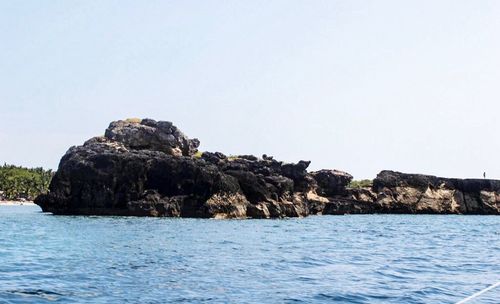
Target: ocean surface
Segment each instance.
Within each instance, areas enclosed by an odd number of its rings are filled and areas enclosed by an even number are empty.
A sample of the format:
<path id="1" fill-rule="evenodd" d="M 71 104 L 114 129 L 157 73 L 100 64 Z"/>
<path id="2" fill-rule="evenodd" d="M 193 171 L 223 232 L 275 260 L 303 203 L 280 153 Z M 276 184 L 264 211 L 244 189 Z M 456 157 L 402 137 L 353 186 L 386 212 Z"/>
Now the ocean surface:
<path id="1" fill-rule="evenodd" d="M 57 216 L 42 214 L 37 206 L 0 206 L 0 303 L 266 303 L 454 303 L 500 280 L 500 216 L 370 215 L 335 216 L 316 216 L 300 219 L 272 220 L 219 220 L 117 217 Z M 497 288 L 468 303 L 500 303 L 500 292 Z"/>

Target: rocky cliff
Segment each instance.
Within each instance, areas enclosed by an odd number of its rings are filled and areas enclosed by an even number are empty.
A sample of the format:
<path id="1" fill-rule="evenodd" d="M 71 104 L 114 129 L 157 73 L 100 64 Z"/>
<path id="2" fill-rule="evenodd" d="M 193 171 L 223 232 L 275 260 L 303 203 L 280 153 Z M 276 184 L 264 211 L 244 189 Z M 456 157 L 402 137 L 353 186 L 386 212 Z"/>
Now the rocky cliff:
<path id="1" fill-rule="evenodd" d="M 500 181 L 496 180 L 478 179 L 454 179 L 415 174 L 406 174 L 390 171 L 382 171 L 373 182 L 373 190 L 377 195 L 376 203 L 384 210 L 395 213 L 466 214 L 500 214 Z"/>
<path id="2" fill-rule="evenodd" d="M 61 160 L 58 170 L 53 179 L 48 194 L 39 196 L 35 201 L 44 211 L 56 214 L 117 215 L 222 218 L 265 218 L 300 217 L 312 214 L 379 213 L 435 213 L 500 214 L 500 181 L 447 179 L 421 175 L 412 175 L 383 170 L 377 177 L 371 188 L 355 189 L 347 188 L 353 177 L 345 172 L 334 170 L 307 171 L 310 162 L 284 163 L 265 155 L 261 159 L 251 155 L 227 156 L 219 152 L 196 153 L 200 142 L 196 139 L 190 139 L 171 123 L 146 119 L 111 122 L 104 136 L 92 138 L 80 146 L 70 148 Z"/>

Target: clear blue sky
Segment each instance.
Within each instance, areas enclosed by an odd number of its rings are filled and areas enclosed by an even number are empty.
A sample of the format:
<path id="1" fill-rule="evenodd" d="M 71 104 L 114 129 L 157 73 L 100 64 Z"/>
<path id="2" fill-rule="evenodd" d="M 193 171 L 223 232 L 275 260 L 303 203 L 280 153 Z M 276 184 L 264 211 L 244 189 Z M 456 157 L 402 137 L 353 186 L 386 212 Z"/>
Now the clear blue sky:
<path id="1" fill-rule="evenodd" d="M 480 177 L 485 170 L 489 177 L 500 178 L 500 147 L 498 118 L 500 113 L 500 1 L 290 1 L 64 1 L 0 1 L 0 161 L 28 166 L 57 167 L 60 158 L 71 145 L 76 145 L 93 136 L 102 134 L 110 121 L 130 117 L 144 117 L 174 121 L 188 136 L 200 138 L 202 150 L 221 151 L 227 154 L 268 154 L 287 161 L 312 160 L 311 169 L 334 168 L 348 171 L 358 178 L 371 178 L 383 169 L 461 177 Z"/>

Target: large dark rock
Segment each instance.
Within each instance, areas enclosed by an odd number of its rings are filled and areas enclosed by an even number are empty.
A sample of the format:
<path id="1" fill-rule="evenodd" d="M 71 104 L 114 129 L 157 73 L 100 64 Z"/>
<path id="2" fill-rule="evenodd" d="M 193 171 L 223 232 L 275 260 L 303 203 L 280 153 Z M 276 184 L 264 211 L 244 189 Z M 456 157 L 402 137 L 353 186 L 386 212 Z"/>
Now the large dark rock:
<path id="1" fill-rule="evenodd" d="M 112 122 L 107 130 L 105 137 L 96 137 L 89 140 L 81 146 L 70 148 L 61 160 L 59 168 L 52 181 L 49 193 L 38 197 L 35 202 L 45 211 L 57 214 L 131 215 L 144 216 L 215 217 L 219 218 L 234 217 L 239 218 L 251 216 L 260 218 L 294 216 L 304 216 L 308 214 L 307 204 L 294 185 L 298 183 L 307 183 L 306 179 L 308 162 L 302 161 L 297 164 L 286 164 L 270 159 L 262 160 L 250 155 L 227 157 L 220 152 L 213 153 L 205 152 L 200 156 L 194 154 L 200 142 L 188 138 L 171 123 L 144 119 Z"/>
<path id="2" fill-rule="evenodd" d="M 234 177 L 224 174 L 215 166 L 202 160 L 190 157 L 169 155 L 163 152 L 143 150 L 129 150 L 117 143 L 101 139 L 87 142 L 82 146 L 71 148 L 62 159 L 58 170 L 50 186 L 50 193 L 35 200 L 44 210 L 59 214 L 113 214 L 156 215 L 155 213 L 190 214 L 201 217 L 209 217 L 204 204 L 215 195 L 226 195 L 237 194 L 240 190 L 238 182 Z M 159 205 L 162 209 L 166 203 L 177 206 L 175 212 L 167 208 L 167 211 L 156 210 Z M 185 210 L 185 208 L 197 208 L 196 212 Z M 144 210 L 138 211 L 140 205 Z"/>
<path id="3" fill-rule="evenodd" d="M 227 156 L 219 152 L 196 153 L 200 142 L 196 139 L 190 139 L 171 123 L 145 119 L 119 121 L 111 123 L 104 136 L 92 138 L 80 146 L 70 148 L 61 160 L 58 170 L 51 183 L 48 194 L 40 195 L 35 201 L 44 211 L 56 214 L 115 215 L 228 218 L 265 218 L 300 217 L 312 214 L 355 214 L 378 213 L 500 214 L 500 181 L 447 179 L 431 176 L 384 171 L 380 173 L 369 188 L 348 188 L 353 176 L 345 172 L 334 170 L 324 170 L 308 173 L 309 161 L 300 161 L 296 164 L 277 161 L 271 156 L 264 155 L 261 159 L 251 155 Z"/>
<path id="4" fill-rule="evenodd" d="M 353 188 L 345 187 L 348 177 L 347 175 L 343 181 L 339 180 L 335 171 L 322 170 L 312 174 L 317 182 L 316 195 L 312 194 L 308 195 L 310 214 L 362 214 L 381 213 L 406 214 L 500 214 L 500 181 L 481 179 L 456 179 L 417 174 L 408 174 L 391 171 L 383 171 L 378 174 L 371 187 L 363 188 Z"/>
<path id="5" fill-rule="evenodd" d="M 318 186 L 317 192 L 322 195 L 326 196 L 330 196 L 339 195 L 345 194 L 346 188 L 353 178 L 353 176 L 348 173 L 342 171 L 334 170 L 324 170 L 326 169 L 310 173 L 316 181 Z"/>
<path id="6" fill-rule="evenodd" d="M 377 194 L 375 202 L 385 213 L 418 213 L 441 214 L 500 214 L 500 181 L 496 180 L 478 179 L 456 179 L 417 174 L 408 174 L 391 171 L 382 171 L 373 182 L 373 192 Z"/>

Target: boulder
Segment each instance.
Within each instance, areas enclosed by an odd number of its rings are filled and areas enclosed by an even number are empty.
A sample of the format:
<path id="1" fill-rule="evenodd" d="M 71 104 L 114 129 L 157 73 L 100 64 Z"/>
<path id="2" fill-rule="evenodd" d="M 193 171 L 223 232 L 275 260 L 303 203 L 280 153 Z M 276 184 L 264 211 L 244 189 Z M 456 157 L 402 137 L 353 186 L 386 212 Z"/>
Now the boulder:
<path id="1" fill-rule="evenodd" d="M 105 132 L 105 137 L 111 141 L 118 142 L 129 148 L 139 150 L 149 150 L 165 152 L 170 155 L 181 156 L 191 156 L 195 154 L 200 143 L 198 139 L 190 139 L 185 135 L 174 125 L 170 122 L 166 121 L 157 121 L 150 119 L 145 119 L 139 120 L 130 119 L 112 122 Z"/>
<path id="2" fill-rule="evenodd" d="M 324 169 L 319 171 L 313 172 L 311 174 L 318 186 L 317 190 L 318 194 L 326 196 L 331 196 L 345 194 L 346 188 L 352 180 L 353 176 L 348 173 L 342 171 L 334 170 L 326 170 Z"/>

